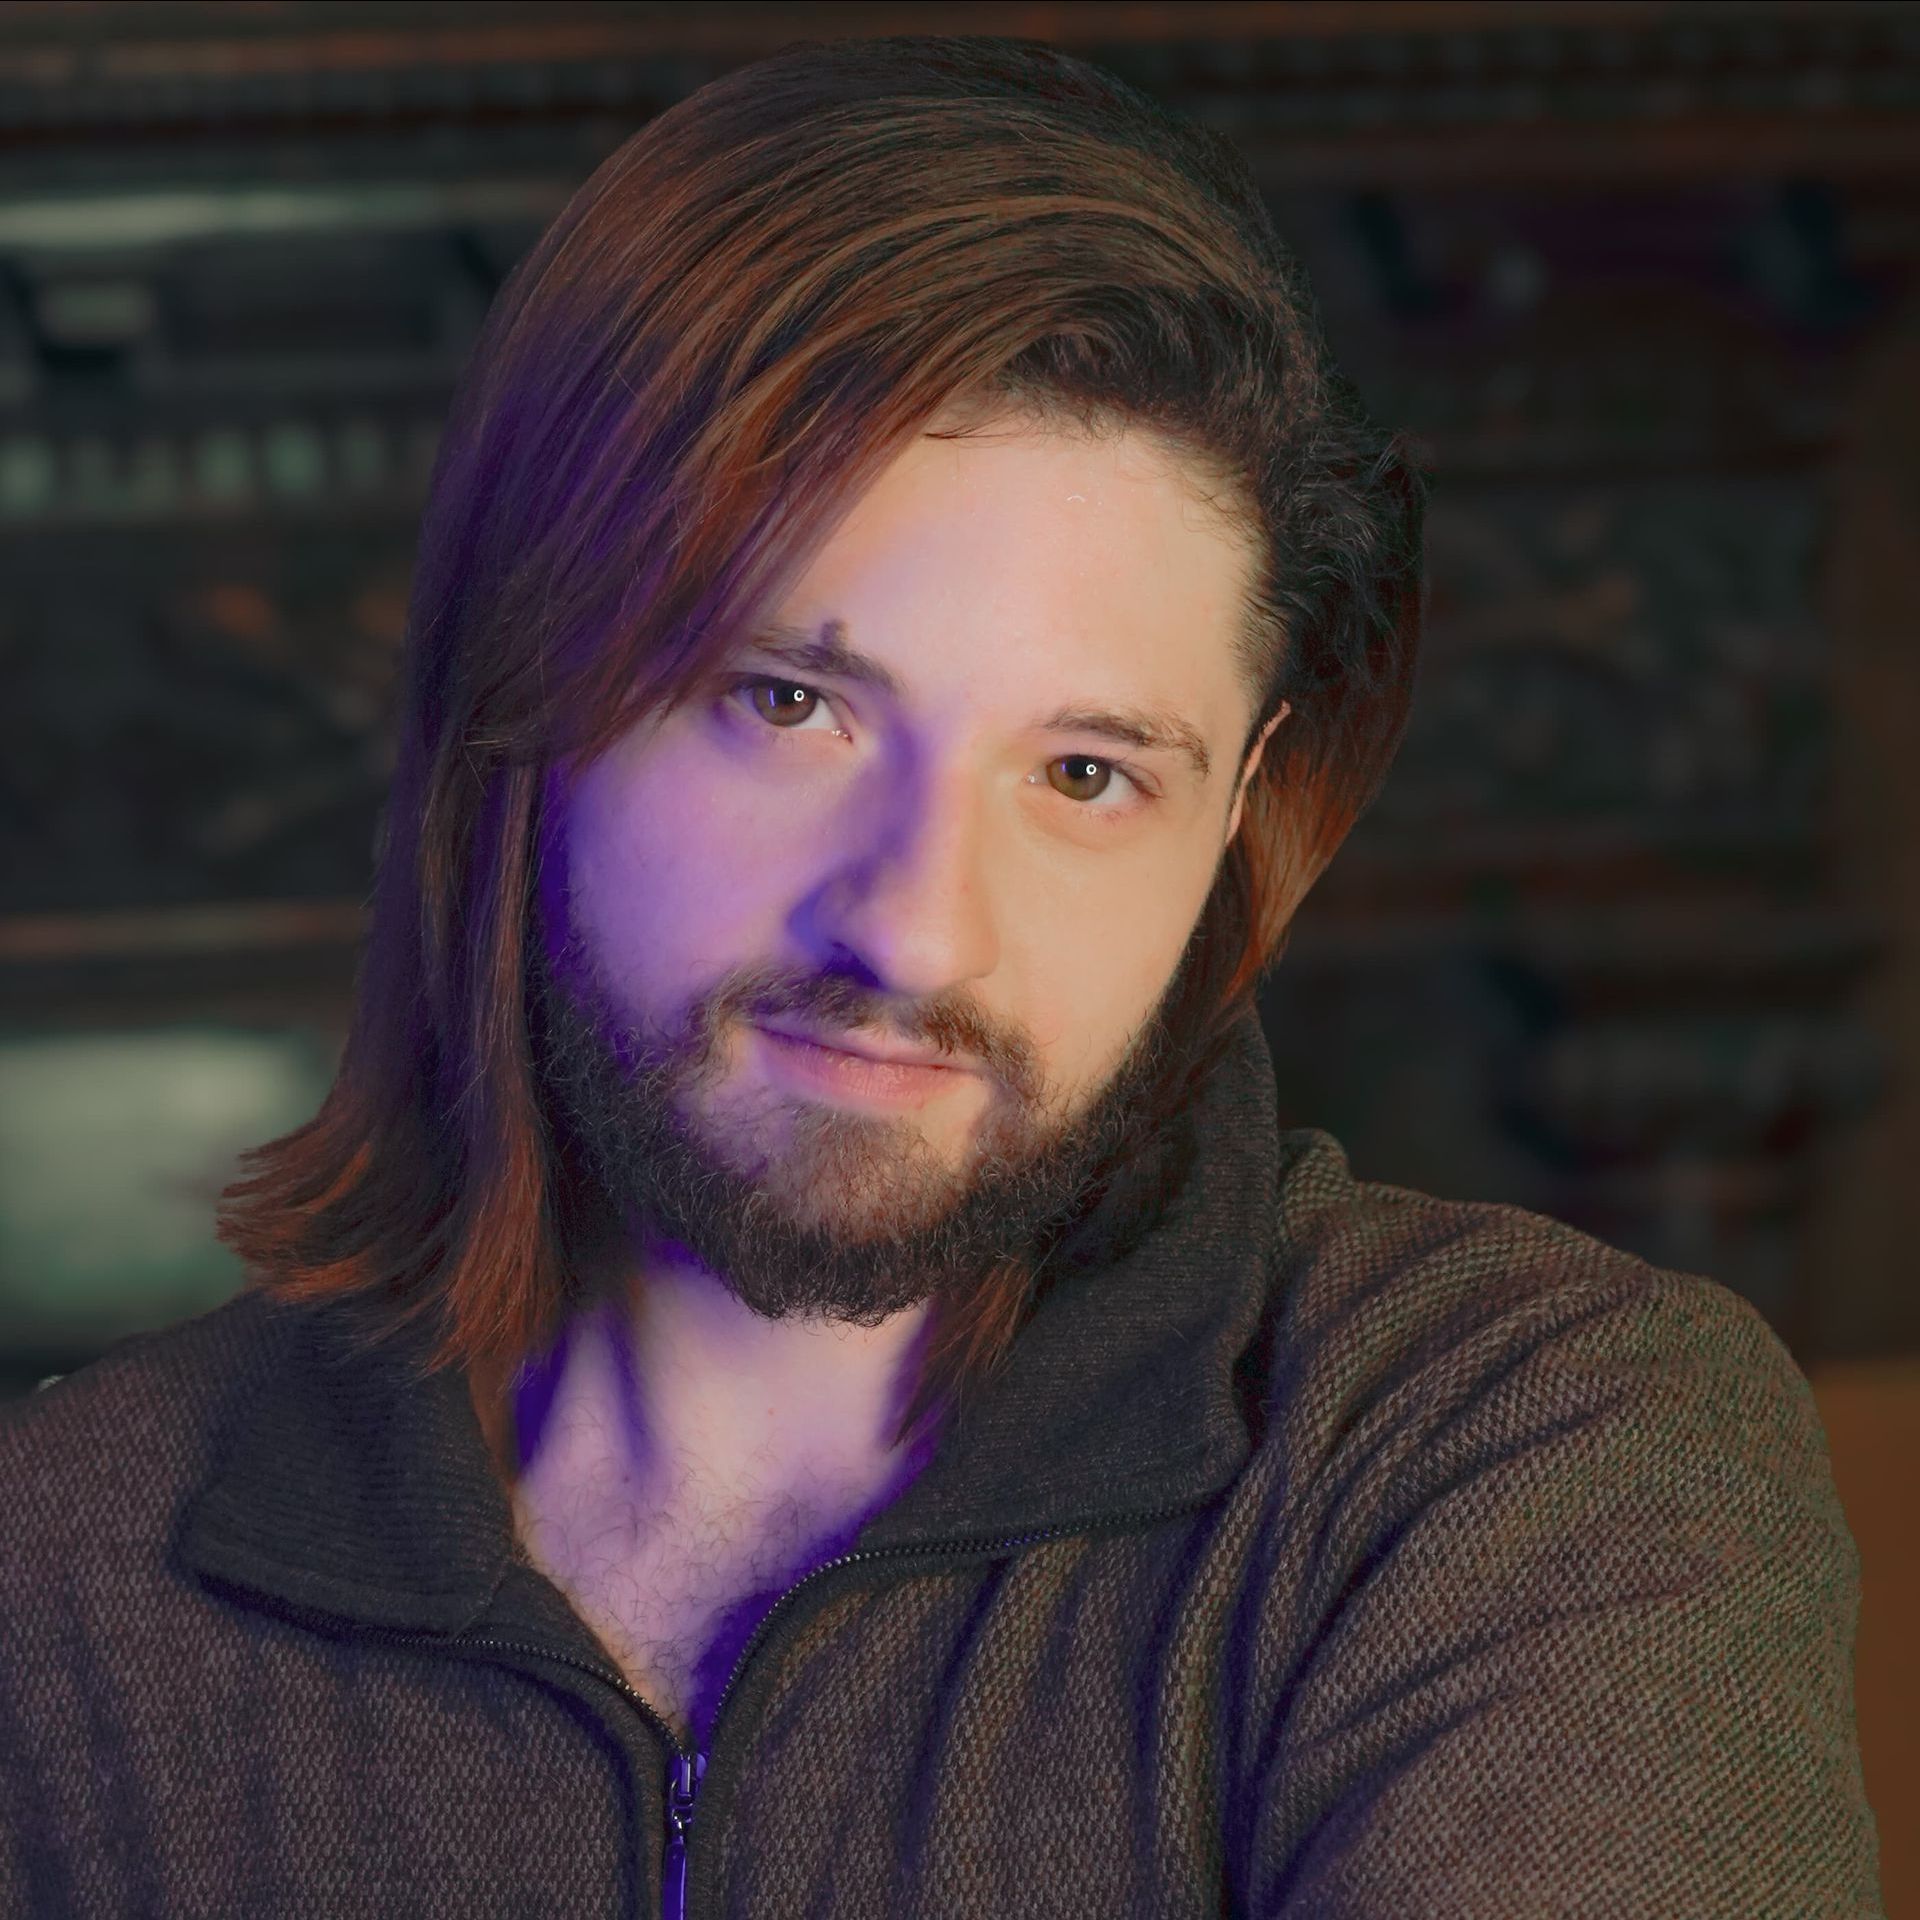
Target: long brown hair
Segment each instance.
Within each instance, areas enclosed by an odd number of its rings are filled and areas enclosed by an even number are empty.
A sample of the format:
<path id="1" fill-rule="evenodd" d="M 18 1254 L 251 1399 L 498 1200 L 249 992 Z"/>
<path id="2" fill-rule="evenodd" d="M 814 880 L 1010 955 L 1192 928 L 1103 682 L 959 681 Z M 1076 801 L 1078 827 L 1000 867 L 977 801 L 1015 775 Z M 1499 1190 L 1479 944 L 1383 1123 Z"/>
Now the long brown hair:
<path id="1" fill-rule="evenodd" d="M 1306 285 L 1237 150 L 1096 67 L 1030 40 L 915 35 L 792 45 L 720 78 L 651 120 L 595 172 L 499 291 L 454 397 L 422 522 L 396 706 L 397 749 L 350 1029 L 333 1087 L 310 1122 L 240 1156 L 250 1173 L 224 1189 L 215 1228 L 257 1286 L 289 1300 L 349 1303 L 365 1341 L 425 1322 L 432 1366 L 463 1365 L 484 1378 L 551 1342 L 570 1307 L 583 1206 L 541 1104 L 526 1017 L 531 907 L 547 770 L 595 754 L 699 685 L 885 466 L 934 420 L 1136 429 L 1184 456 L 1183 471 L 1258 553 L 1235 651 L 1256 711 L 1241 757 L 1284 700 L 1291 708 L 1257 770 L 1163 1019 L 1171 1050 L 1165 1086 L 1074 1247 L 1096 1259 L 1137 1233 L 1164 1181 L 1134 1164 L 1210 1069 L 1286 938 L 1296 908 L 1381 784 L 1405 730 L 1420 627 L 1424 477 L 1332 365 Z M 930 1327 L 921 1378 L 894 1437 L 960 1401 L 1002 1359 L 1036 1295 L 1039 1260 L 1011 1261 Z"/>

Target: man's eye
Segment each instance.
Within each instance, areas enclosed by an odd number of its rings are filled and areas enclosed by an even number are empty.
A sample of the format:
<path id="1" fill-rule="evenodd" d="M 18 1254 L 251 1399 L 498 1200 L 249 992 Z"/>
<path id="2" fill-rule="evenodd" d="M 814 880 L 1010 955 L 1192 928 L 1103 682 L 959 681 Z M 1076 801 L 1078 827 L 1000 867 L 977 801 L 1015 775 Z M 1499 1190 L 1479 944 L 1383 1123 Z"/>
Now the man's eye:
<path id="1" fill-rule="evenodd" d="M 762 676 L 740 676 L 733 681 L 728 690 L 729 699 L 742 692 L 767 693 L 772 696 L 764 704 L 757 698 L 748 702 L 753 712 L 783 730 L 795 730 L 792 724 L 812 716 L 808 702 L 818 703 L 823 697 L 818 691 L 793 682 Z"/>
<path id="2" fill-rule="evenodd" d="M 1051 759 L 1044 770 L 1054 791 L 1075 804 L 1080 812 L 1118 820 L 1134 817 L 1157 798 L 1142 778 L 1124 762 L 1077 753 Z M 799 733 L 821 703 L 832 698 L 804 684 L 764 675 L 733 676 L 724 690 L 724 698 L 737 708 L 745 694 L 748 709 L 775 731 Z M 1055 768 L 1095 768 L 1096 773 L 1066 776 L 1064 785 L 1053 780 Z M 1118 774 L 1125 786 L 1116 788 L 1108 776 Z M 1074 790 L 1084 788 L 1089 780 L 1096 782 L 1093 792 Z M 1111 795 L 1119 796 L 1114 804 L 1101 804 Z"/>

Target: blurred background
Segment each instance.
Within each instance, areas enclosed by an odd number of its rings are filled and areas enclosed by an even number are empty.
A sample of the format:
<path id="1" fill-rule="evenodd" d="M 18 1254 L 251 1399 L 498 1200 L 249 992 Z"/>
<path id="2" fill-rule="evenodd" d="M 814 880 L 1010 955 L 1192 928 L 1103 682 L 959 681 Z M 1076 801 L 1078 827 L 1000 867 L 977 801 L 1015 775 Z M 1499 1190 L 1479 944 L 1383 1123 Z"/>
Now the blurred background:
<path id="1" fill-rule="evenodd" d="M 85 1363 L 121 1336 L 214 1306 L 239 1282 L 210 1218 L 239 1150 L 307 1119 L 333 1076 L 392 756 L 386 729 L 418 514 L 453 379 L 499 281 L 590 171 L 654 112 L 788 39 L 917 31 L 1032 35 L 1086 55 L 1238 143 L 1315 285 L 1336 352 L 1379 418 L 1410 430 L 1432 468 L 1431 623 L 1408 744 L 1386 789 L 1309 900 L 1262 1001 L 1285 1122 L 1334 1131 L 1364 1177 L 1548 1211 L 1660 1264 L 1711 1275 L 1763 1311 L 1815 1384 L 1865 1574 L 1856 1687 L 1891 1914 L 1920 1914 L 1920 1677 L 1897 1629 L 1920 1608 L 1920 1288 L 1920 647 L 1920 8 L 1904 4 L 1589 3 L 901 5 L 175 4 L 0 4 L 0 1397 Z"/>

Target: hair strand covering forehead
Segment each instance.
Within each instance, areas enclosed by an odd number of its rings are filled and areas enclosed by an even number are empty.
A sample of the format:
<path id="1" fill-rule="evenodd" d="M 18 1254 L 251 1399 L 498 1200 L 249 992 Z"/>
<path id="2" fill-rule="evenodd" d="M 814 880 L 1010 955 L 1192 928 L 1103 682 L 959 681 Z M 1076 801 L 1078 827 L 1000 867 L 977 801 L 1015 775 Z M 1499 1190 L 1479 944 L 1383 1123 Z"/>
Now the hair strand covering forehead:
<path id="1" fill-rule="evenodd" d="M 1232 641 L 1253 737 L 1289 702 L 1257 771 L 1166 1011 L 1168 1074 L 1156 1121 L 1181 1111 L 1284 944 L 1296 909 L 1383 781 L 1404 733 L 1418 646 L 1424 476 L 1331 363 L 1310 294 L 1238 150 L 1096 66 L 1031 39 L 910 35 L 792 44 L 724 75 L 651 119 L 595 171 L 499 290 L 455 393 L 423 516 L 396 707 L 395 765 L 349 1036 L 332 1089 L 313 1120 L 244 1154 L 215 1228 L 257 1285 L 295 1300 L 339 1299 L 369 1342 L 425 1321 L 434 1364 L 494 1369 L 552 1340 L 596 1213 L 541 1109 L 527 1017 L 528 952 L 542 807 L 552 776 L 684 699 L 916 434 L 981 432 L 999 421 L 1151 435 L 1179 456 L 1178 472 L 1247 541 L 1251 583 Z M 959 1400 L 999 1364 L 1038 1288 L 1037 1263 L 1013 1260 L 941 1324 L 904 1427 Z"/>

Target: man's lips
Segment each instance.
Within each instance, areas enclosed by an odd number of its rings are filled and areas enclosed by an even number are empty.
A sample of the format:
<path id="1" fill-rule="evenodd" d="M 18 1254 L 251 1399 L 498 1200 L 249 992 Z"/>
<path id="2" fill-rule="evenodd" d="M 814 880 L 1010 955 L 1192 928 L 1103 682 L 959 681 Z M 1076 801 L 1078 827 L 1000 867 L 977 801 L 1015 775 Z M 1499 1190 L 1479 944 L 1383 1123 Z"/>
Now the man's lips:
<path id="1" fill-rule="evenodd" d="M 826 1035 L 811 1031 L 794 1023 L 767 1023 L 766 1030 L 786 1038 L 798 1040 L 878 1064 L 908 1067 L 925 1067 L 965 1071 L 965 1065 L 929 1050 L 890 1050 L 856 1036 Z"/>

